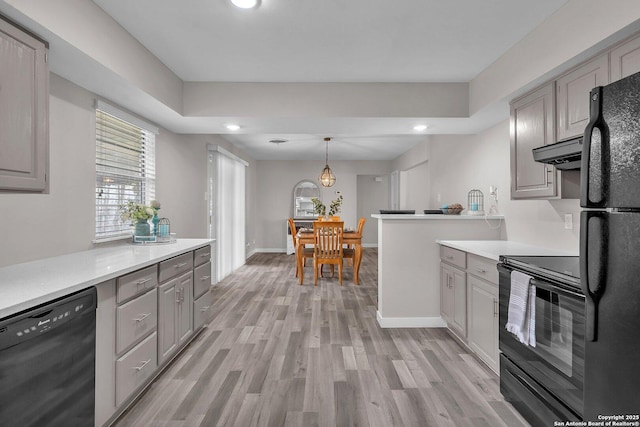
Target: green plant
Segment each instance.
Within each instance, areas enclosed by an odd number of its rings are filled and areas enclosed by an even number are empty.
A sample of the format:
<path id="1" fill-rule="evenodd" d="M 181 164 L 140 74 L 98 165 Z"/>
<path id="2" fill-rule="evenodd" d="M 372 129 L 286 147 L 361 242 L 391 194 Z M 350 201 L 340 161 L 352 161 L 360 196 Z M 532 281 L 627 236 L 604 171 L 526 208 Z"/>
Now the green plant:
<path id="1" fill-rule="evenodd" d="M 337 214 L 341 211 L 341 205 L 343 201 L 343 197 L 340 192 L 337 192 L 338 198 L 332 200 L 329 206 L 329 211 L 328 215 L 333 216 Z M 327 209 L 320 199 L 313 197 L 311 200 L 314 206 L 314 212 L 319 216 L 326 216 Z"/>
<path id="2" fill-rule="evenodd" d="M 141 204 L 135 203 L 131 201 L 127 201 L 125 204 L 120 206 L 121 218 L 123 222 L 129 221 L 134 222 L 140 220 L 148 220 L 152 218 L 157 211 L 152 207 Z"/>
<path id="3" fill-rule="evenodd" d="M 324 216 L 326 213 L 326 206 L 322 203 L 320 199 L 313 197 L 311 200 L 314 206 L 314 213 L 318 215 L 319 216 Z"/>
<path id="4" fill-rule="evenodd" d="M 339 197 L 331 201 L 329 208 L 329 216 L 333 216 L 337 214 L 341 211 L 341 205 L 343 200 L 343 196 L 338 191 Z"/>

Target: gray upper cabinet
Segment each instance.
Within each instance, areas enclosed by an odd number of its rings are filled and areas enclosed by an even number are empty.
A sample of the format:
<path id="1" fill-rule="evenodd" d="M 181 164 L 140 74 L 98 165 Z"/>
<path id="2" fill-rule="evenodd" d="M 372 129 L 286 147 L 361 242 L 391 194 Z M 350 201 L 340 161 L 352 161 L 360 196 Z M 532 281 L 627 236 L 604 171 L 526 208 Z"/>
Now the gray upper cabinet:
<path id="1" fill-rule="evenodd" d="M 47 190 L 48 144 L 49 69 L 47 63 L 47 44 L 8 22 L 0 18 L 0 190 L 11 190 L 41 192 Z"/>
<path id="2" fill-rule="evenodd" d="M 581 66 L 556 80 L 557 114 L 557 140 L 562 141 L 582 135 L 589 121 L 589 93 L 594 87 L 608 84 L 609 78 L 608 55 L 601 56 Z"/>
<path id="3" fill-rule="evenodd" d="M 516 100 L 511 103 L 510 126 L 511 182 L 511 199 L 548 198 L 559 197 L 557 174 L 553 166 L 535 162 L 533 158 L 532 149 L 555 142 L 555 131 L 554 127 L 555 107 L 554 84 L 550 83 Z"/>
<path id="4" fill-rule="evenodd" d="M 636 37 L 624 43 L 611 51 L 610 56 L 610 62 L 611 82 L 619 80 L 635 73 L 640 72 L 640 37 Z"/>

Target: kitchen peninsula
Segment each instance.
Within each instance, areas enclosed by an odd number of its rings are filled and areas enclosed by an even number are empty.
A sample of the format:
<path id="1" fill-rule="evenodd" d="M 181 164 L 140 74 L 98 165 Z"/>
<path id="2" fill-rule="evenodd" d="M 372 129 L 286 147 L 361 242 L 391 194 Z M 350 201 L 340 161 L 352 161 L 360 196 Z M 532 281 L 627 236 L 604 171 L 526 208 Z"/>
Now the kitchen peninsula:
<path id="1" fill-rule="evenodd" d="M 442 327 L 446 325 L 440 316 L 440 247 L 436 241 L 441 239 L 480 240 L 503 240 L 505 224 L 503 216 L 433 215 L 373 214 L 371 217 L 378 220 L 378 305 L 377 318 L 381 327 Z"/>

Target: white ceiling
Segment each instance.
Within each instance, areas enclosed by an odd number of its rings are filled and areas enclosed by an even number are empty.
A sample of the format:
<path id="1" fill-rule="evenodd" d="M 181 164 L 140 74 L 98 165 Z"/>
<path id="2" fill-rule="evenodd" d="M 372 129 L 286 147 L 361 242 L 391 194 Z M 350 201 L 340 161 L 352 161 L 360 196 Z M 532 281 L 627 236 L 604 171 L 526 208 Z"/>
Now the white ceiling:
<path id="1" fill-rule="evenodd" d="M 192 0 L 185 2 L 170 0 L 93 0 L 184 81 L 245 82 L 468 82 L 567 1 L 559 0 L 262 0 L 260 7 L 253 10 L 237 9 L 227 0 Z M 303 158 L 311 153 L 308 143 L 324 151 L 323 136 L 333 136 L 336 141 L 330 158 L 392 159 L 424 138 L 415 134 L 408 125 L 410 118 L 384 118 L 390 126 L 387 132 L 379 122 L 355 134 L 339 134 L 340 129 L 321 135 L 314 132 L 311 122 L 308 131 L 283 127 L 281 134 L 247 134 L 223 135 L 231 142 L 241 147 L 256 159 L 286 158 Z M 483 116 L 466 119 L 431 119 L 429 133 L 458 133 L 473 132 L 482 126 Z M 266 142 L 276 136 L 292 142 L 278 145 Z M 505 115 L 505 108 L 499 108 L 496 114 Z M 347 151 L 342 155 L 340 145 Z"/>

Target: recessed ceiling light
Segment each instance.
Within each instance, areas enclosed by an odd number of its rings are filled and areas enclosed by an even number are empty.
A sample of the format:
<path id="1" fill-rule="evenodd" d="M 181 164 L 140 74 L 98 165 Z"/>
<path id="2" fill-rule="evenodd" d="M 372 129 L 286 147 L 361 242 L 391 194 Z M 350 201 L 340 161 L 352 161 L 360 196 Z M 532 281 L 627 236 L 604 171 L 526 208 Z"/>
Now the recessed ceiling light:
<path id="1" fill-rule="evenodd" d="M 279 138 L 275 138 L 277 139 L 273 139 L 269 140 L 269 142 L 275 144 L 279 144 L 286 143 L 287 141 L 287 140 Z"/>
<path id="2" fill-rule="evenodd" d="M 236 131 L 240 129 L 240 126 L 237 124 L 228 124 L 224 126 L 231 131 Z"/>
<path id="3" fill-rule="evenodd" d="M 417 125 L 416 124 L 413 128 L 413 130 L 418 131 L 423 131 L 427 129 L 427 125 L 421 124 Z"/>
<path id="4" fill-rule="evenodd" d="M 259 0 L 231 0 L 232 3 L 237 7 L 247 9 L 257 7 Z"/>

